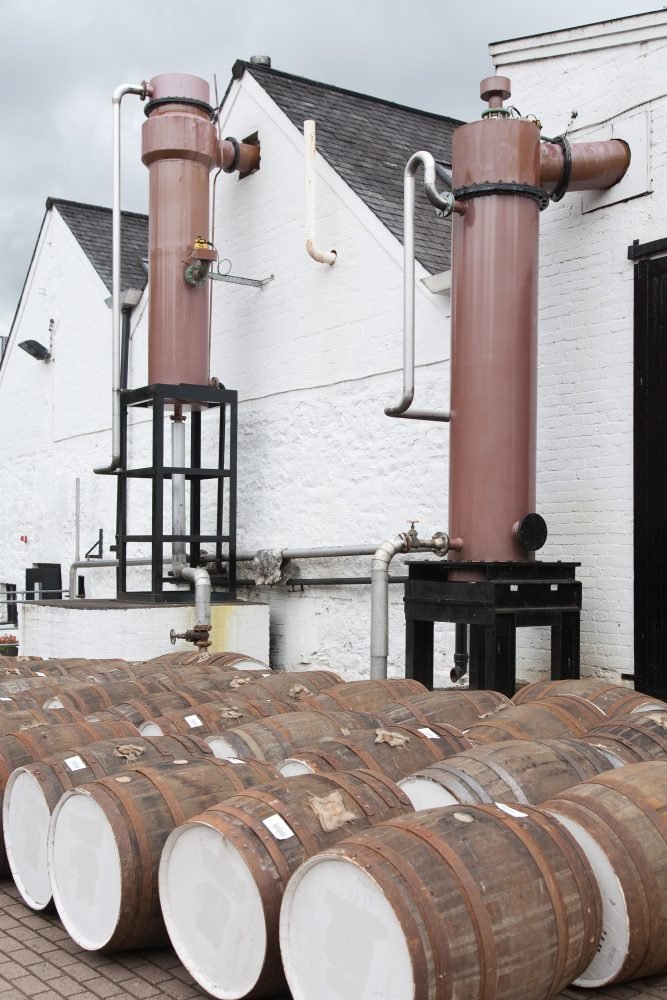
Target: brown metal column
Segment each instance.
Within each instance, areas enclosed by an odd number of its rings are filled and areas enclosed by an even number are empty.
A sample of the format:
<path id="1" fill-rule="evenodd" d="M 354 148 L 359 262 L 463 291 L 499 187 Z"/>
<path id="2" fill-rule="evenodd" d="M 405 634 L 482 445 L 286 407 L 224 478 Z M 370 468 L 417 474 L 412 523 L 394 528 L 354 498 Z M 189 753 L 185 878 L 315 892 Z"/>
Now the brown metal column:
<path id="1" fill-rule="evenodd" d="M 142 159 L 149 169 L 149 275 L 150 295 L 149 318 L 149 383 L 206 385 L 209 379 L 208 296 L 207 282 L 190 286 L 183 276 L 197 238 L 209 239 L 209 174 L 217 158 L 217 135 L 210 116 L 208 83 L 196 77 L 178 74 L 164 74 L 151 79 L 152 97 L 146 108 L 148 118 L 143 127 Z"/>
<path id="2" fill-rule="evenodd" d="M 450 478 L 450 536 L 463 538 L 463 551 L 448 554 L 451 560 L 480 561 L 528 560 L 533 555 L 514 537 L 513 526 L 535 509 L 535 494 L 538 246 L 539 206 L 535 196 L 540 176 L 540 132 L 533 122 L 503 116 L 491 117 L 460 127 L 454 135 L 453 178 L 457 198 L 467 201 L 465 215 L 453 217 L 453 238 Z M 497 77 L 482 84 L 483 99 L 509 96 L 509 81 Z"/>

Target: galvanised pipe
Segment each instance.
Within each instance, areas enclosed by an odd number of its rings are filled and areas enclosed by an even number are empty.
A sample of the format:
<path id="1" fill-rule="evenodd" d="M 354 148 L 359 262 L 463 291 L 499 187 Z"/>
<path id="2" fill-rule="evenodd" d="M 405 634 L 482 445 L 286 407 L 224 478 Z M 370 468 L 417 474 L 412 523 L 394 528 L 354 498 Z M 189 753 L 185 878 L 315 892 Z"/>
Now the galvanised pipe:
<path id="1" fill-rule="evenodd" d="M 397 534 L 392 540 L 387 540 L 380 545 L 374 555 L 371 565 L 371 614 L 370 679 L 385 679 L 387 675 L 388 647 L 389 639 L 388 606 L 389 566 L 396 554 L 419 550 L 427 550 L 444 555 L 450 548 L 458 545 L 459 539 L 451 541 L 446 534 L 435 535 L 429 539 L 419 539 L 411 532 Z"/>
<path id="2" fill-rule="evenodd" d="M 186 521 L 185 486 L 185 474 L 172 472 L 172 534 L 174 538 L 172 545 L 172 569 L 175 577 L 182 576 L 181 570 L 186 564 L 186 541 L 175 537 L 185 535 Z M 175 412 L 172 418 L 172 468 L 185 468 L 185 420 L 180 412 Z"/>
<path id="3" fill-rule="evenodd" d="M 121 101 L 126 94 L 136 94 L 143 100 L 153 92 L 151 88 L 145 81 L 140 84 L 122 84 L 115 89 L 112 96 L 113 122 L 112 244 L 112 436 L 112 456 L 109 465 L 95 468 L 94 472 L 98 474 L 111 474 L 119 467 L 121 446 L 120 433 L 120 352 L 121 330 L 121 140 Z"/>
<path id="4" fill-rule="evenodd" d="M 439 192 L 435 186 L 436 166 L 433 156 L 425 151 L 418 151 L 409 158 L 404 171 L 404 226 L 403 343 L 403 394 L 399 403 L 385 408 L 386 416 L 435 421 L 449 421 L 450 414 L 442 411 L 422 410 L 410 410 L 414 398 L 415 334 L 415 252 L 414 248 L 415 206 L 415 176 L 420 165 L 424 168 L 424 190 L 430 202 L 446 216 L 454 212 L 464 213 L 466 207 L 456 202 L 451 192 Z"/>

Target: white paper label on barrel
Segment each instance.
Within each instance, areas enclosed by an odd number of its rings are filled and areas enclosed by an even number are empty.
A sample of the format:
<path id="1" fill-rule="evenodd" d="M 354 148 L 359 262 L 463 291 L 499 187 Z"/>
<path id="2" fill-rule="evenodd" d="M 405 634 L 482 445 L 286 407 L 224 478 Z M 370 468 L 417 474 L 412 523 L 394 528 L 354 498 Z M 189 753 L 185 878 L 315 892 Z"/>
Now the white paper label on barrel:
<path id="1" fill-rule="evenodd" d="M 525 818 L 528 814 L 519 811 L 505 804 L 500 803 L 496 802 L 495 805 L 500 809 L 509 815 L 514 817 L 521 818 Z"/>
<path id="2" fill-rule="evenodd" d="M 43 672 L 35 671 L 36 675 L 36 676 L 43 677 L 48 676 Z"/>
<path id="3" fill-rule="evenodd" d="M 14 700 L 10 697 L 2 696 L 1 698 L 0 696 L 0 701 L 10 701 Z"/>
<path id="4" fill-rule="evenodd" d="M 244 762 L 241 758 L 231 757 L 226 759 L 228 763 L 239 764 L 243 764 Z"/>
<path id="5" fill-rule="evenodd" d="M 277 839 L 282 840 L 295 836 L 294 832 L 284 820 L 277 814 L 273 814 L 262 821 L 267 828 Z"/>
<path id="6" fill-rule="evenodd" d="M 202 720 L 198 716 L 193 714 L 185 717 L 185 721 L 191 729 L 203 725 Z"/>
<path id="7" fill-rule="evenodd" d="M 418 731 L 424 735 L 429 739 L 440 739 L 440 736 L 434 732 L 434 731 L 427 727 L 421 727 Z"/>
<path id="8" fill-rule="evenodd" d="M 87 766 L 83 760 L 78 756 L 72 756 L 74 757 L 67 758 L 64 762 L 70 771 L 75 771 L 86 768 Z"/>

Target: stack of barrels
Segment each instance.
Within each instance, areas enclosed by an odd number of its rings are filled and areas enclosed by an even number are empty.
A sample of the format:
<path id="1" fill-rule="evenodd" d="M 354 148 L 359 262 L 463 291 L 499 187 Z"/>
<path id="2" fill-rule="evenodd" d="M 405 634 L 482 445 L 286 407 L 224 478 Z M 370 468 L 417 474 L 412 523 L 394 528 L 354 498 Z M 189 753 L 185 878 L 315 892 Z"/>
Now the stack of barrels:
<path id="1" fill-rule="evenodd" d="M 332 671 L 277 673 L 238 654 L 174 654 L 145 663 L 36 661 L 0 676 L 0 791 L 4 793 L 1 859 L 27 905 L 37 910 L 55 905 L 66 930 L 82 948 L 110 951 L 171 943 L 190 974 L 215 998 L 274 996 L 289 988 L 295 1000 L 453 1000 L 477 996 L 497 1000 L 548 1000 L 571 984 L 591 988 L 666 971 L 667 891 L 660 888 L 667 868 L 667 704 L 602 679 L 536 683 L 523 688 L 511 701 L 499 693 L 458 689 L 429 692 L 414 680 L 345 681 Z"/>

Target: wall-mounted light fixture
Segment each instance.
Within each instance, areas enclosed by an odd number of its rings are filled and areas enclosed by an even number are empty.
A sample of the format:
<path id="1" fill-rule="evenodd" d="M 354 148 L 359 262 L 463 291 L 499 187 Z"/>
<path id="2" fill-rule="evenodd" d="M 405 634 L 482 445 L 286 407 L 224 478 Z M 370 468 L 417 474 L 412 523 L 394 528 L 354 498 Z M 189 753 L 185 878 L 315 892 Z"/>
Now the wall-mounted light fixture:
<path id="1" fill-rule="evenodd" d="M 29 339 L 19 343 L 18 346 L 32 357 L 40 361 L 48 361 L 51 357 L 51 352 L 41 343 L 33 339 Z"/>

